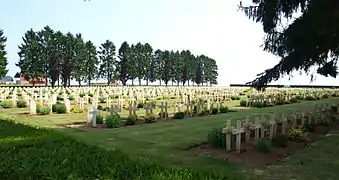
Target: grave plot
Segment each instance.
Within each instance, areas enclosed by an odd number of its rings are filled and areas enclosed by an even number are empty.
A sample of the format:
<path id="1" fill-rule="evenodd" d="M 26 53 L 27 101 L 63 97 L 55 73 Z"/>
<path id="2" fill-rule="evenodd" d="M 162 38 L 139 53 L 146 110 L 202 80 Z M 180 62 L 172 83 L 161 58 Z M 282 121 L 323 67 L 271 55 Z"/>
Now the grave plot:
<path id="1" fill-rule="evenodd" d="M 232 126 L 232 121 L 227 119 L 226 128 L 213 129 L 209 130 L 207 143 L 201 145 L 190 149 L 189 153 L 212 156 L 224 159 L 226 161 L 241 163 L 253 168 L 263 168 L 268 165 L 277 164 L 285 158 L 301 149 L 309 147 L 315 141 L 320 137 L 325 135 L 331 130 L 339 130 L 339 115 L 338 106 L 330 106 L 324 104 L 322 105 L 310 106 L 307 111 L 295 112 L 291 112 L 290 114 L 272 115 L 268 117 L 263 116 L 252 119 L 247 118 L 245 121 L 237 120 L 235 126 Z"/>

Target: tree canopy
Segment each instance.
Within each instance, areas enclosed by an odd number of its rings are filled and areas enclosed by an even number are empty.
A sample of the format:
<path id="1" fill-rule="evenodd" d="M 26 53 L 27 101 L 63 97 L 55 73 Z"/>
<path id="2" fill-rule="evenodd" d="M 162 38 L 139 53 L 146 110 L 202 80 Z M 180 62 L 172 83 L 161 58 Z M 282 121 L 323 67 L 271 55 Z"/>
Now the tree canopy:
<path id="1" fill-rule="evenodd" d="M 195 56 L 188 50 L 177 51 L 165 50 L 159 50 L 153 51 L 153 47 L 147 43 L 142 43 L 130 44 L 124 41 L 118 50 L 112 41 L 107 40 L 98 47 L 91 41 L 84 41 L 80 33 L 74 35 L 70 32 L 64 33 L 54 30 L 50 26 L 45 26 L 42 30 L 38 31 L 31 29 L 26 32 L 23 37 L 23 42 L 19 47 L 19 61 L 16 65 L 21 69 L 21 74 L 27 78 L 34 79 L 45 77 L 47 86 L 48 80 L 53 87 L 60 79 L 64 87 L 70 84 L 71 79 L 78 81 L 79 85 L 83 82 L 90 84 L 95 80 L 101 78 L 106 78 L 109 85 L 112 81 L 120 80 L 124 86 L 129 79 L 134 85 L 134 80 L 138 80 L 140 86 L 142 80 L 146 80 L 146 86 L 150 82 L 159 81 L 167 86 L 169 82 L 183 85 L 193 83 L 200 85 L 208 85 L 217 84 L 218 68 L 215 60 L 204 55 Z"/>
<path id="2" fill-rule="evenodd" d="M 6 69 L 6 68 L 8 64 L 6 54 L 7 56 L 7 53 L 5 49 L 5 47 L 7 39 L 4 35 L 3 31 L 4 30 L 0 29 L 0 79 L 1 79 L 6 76 L 6 75 L 8 71 L 8 69 Z"/>
<path id="3" fill-rule="evenodd" d="M 311 74 L 311 81 L 316 73 L 311 71 L 311 67 L 317 67 L 317 73 L 327 77 L 330 76 L 335 78 L 338 73 L 337 65 L 339 53 L 339 0 L 252 0 L 251 6 L 245 6 L 240 2 L 239 8 L 244 11 L 247 16 L 257 22 L 262 24 L 265 35 L 265 39 L 263 45 L 264 50 L 280 58 L 280 62 L 273 67 L 257 75 L 259 77 L 248 83 L 259 89 L 271 82 L 277 80 L 284 75 L 290 75 L 294 71 L 306 72 L 307 74 Z M 284 21 L 293 21 L 289 24 L 284 23 Z M 298 17 L 295 17 L 297 13 L 302 14 Z"/>

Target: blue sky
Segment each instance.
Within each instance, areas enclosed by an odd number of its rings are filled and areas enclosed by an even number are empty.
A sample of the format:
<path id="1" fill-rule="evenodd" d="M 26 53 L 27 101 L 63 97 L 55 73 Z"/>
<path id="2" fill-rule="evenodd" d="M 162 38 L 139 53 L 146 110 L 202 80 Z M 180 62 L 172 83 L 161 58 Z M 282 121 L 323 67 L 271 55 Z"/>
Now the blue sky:
<path id="1" fill-rule="evenodd" d="M 244 83 L 253 79 L 255 75 L 276 64 L 280 60 L 264 51 L 259 47 L 263 41 L 263 33 L 261 25 L 251 21 L 240 12 L 237 12 L 236 5 L 240 2 L 236 0 L 118 0 L 92 0 L 88 3 L 81 0 L 0 0 L 0 5 L 5 8 L 0 11 L 0 25 L 8 39 L 6 49 L 8 53 L 9 69 L 9 75 L 13 76 L 19 69 L 14 65 L 18 61 L 17 48 L 22 41 L 22 37 L 28 29 L 40 30 L 48 24 L 54 29 L 64 32 L 81 33 L 85 40 L 91 40 L 98 46 L 108 38 L 119 48 L 123 40 L 133 44 L 139 42 L 151 44 L 154 49 L 160 49 L 177 50 L 188 49 L 196 55 L 204 54 L 216 60 L 219 67 L 219 74 L 218 81 L 220 85 L 227 85 L 231 83 Z M 309 84 L 310 77 L 296 73 L 290 81 L 285 77 L 273 84 Z M 339 85 L 336 79 L 317 76 L 316 80 L 311 84 L 328 85 Z"/>

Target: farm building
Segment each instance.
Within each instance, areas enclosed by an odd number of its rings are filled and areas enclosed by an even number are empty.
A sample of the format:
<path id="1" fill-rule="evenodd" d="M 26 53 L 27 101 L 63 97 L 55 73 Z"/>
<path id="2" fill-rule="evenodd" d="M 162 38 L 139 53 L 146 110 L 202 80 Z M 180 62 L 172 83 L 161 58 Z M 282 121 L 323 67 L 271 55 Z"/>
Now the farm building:
<path id="1" fill-rule="evenodd" d="M 42 77 L 35 79 L 26 79 L 23 75 L 18 72 L 14 77 L 16 80 L 16 84 L 22 84 L 20 85 L 31 84 L 40 85 L 44 85 L 46 81 L 44 81 L 46 80 Z"/>
<path id="2" fill-rule="evenodd" d="M 8 85 L 9 84 L 13 84 L 14 83 L 14 79 L 10 76 L 6 76 L 0 80 L 0 84 L 4 84 Z"/>

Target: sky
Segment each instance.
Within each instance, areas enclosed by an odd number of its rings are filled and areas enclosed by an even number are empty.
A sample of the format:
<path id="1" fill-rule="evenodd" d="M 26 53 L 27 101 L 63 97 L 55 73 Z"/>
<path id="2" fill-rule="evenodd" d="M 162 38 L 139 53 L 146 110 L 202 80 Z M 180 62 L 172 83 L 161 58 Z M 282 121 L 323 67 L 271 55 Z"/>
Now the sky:
<path id="1" fill-rule="evenodd" d="M 86 2 L 79 0 L 0 0 L 0 6 L 4 7 L 0 12 L 0 25 L 8 39 L 6 48 L 9 63 L 8 67 L 9 71 L 8 75 L 13 76 L 21 70 L 14 65 L 18 60 L 18 45 L 22 43 L 22 37 L 28 29 L 40 30 L 47 25 L 51 26 L 54 30 L 59 30 L 65 33 L 70 32 L 74 34 L 81 32 L 85 40 L 90 40 L 98 46 L 108 39 L 114 42 L 118 49 L 125 40 L 130 44 L 141 43 L 149 43 L 154 49 L 171 50 L 189 50 L 196 55 L 204 54 L 216 60 L 219 69 L 218 85 L 241 84 L 253 80 L 257 74 L 275 65 L 280 59 L 262 50 L 260 46 L 263 42 L 264 33 L 261 25 L 250 20 L 241 12 L 237 10 L 238 0 L 122 0 L 91 0 Z M 310 84 L 310 77 L 304 74 L 295 73 L 293 78 L 285 77 L 270 84 L 279 84 L 292 85 L 296 84 L 339 85 L 337 79 L 317 76 L 315 81 Z"/>

